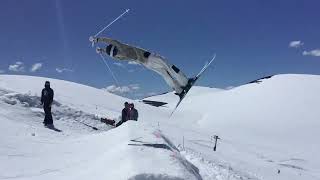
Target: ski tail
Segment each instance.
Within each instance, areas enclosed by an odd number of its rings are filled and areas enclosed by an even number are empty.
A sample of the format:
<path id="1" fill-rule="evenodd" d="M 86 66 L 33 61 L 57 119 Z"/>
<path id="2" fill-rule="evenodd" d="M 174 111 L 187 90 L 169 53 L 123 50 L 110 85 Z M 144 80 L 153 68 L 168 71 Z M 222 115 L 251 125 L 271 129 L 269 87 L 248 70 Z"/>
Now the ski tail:
<path id="1" fill-rule="evenodd" d="M 204 66 L 196 76 L 197 77 L 199 77 L 210 65 L 216 57 L 216 54 L 214 54 L 211 60 L 204 65 Z"/>

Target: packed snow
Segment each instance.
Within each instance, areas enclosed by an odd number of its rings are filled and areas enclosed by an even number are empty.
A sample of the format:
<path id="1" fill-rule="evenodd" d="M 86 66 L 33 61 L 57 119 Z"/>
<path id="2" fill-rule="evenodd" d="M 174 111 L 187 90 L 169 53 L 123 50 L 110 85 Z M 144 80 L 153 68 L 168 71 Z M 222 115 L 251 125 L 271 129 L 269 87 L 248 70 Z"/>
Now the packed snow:
<path id="1" fill-rule="evenodd" d="M 165 106 L 155 107 L 136 101 L 114 95 L 100 89 L 61 80 L 38 77 L 10 75 L 0 75 L 0 179 L 100 179 L 165 180 L 195 179 L 199 180 L 228 179 L 320 179 L 320 158 L 317 154 L 320 150 L 320 144 L 317 139 L 320 135 L 320 95 L 320 76 L 312 75 L 292 75 L 278 75 L 260 82 L 245 85 L 228 90 L 203 87 L 193 87 L 174 114 L 170 115 L 178 99 L 173 93 L 150 97 L 146 100 L 166 102 Z M 44 115 L 40 102 L 40 93 L 46 80 L 50 81 L 55 93 L 54 103 L 52 107 L 55 127 L 59 132 L 52 129 L 44 128 L 42 123 Z M 118 120 L 125 101 L 134 102 L 139 112 L 139 121 L 129 121 L 116 128 L 100 122 L 100 116 Z M 213 135 L 218 135 L 217 151 L 213 151 Z"/>

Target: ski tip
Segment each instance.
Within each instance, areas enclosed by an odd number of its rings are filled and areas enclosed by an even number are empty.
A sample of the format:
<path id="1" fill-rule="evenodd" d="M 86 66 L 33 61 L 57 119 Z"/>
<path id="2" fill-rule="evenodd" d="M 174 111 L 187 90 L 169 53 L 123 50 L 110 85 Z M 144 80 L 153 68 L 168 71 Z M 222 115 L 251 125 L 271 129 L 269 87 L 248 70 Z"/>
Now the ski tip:
<path id="1" fill-rule="evenodd" d="M 213 58 L 215 59 L 217 55 L 215 52 Z"/>
<path id="2" fill-rule="evenodd" d="M 126 12 L 129 12 L 130 10 L 131 9 L 126 9 Z"/>

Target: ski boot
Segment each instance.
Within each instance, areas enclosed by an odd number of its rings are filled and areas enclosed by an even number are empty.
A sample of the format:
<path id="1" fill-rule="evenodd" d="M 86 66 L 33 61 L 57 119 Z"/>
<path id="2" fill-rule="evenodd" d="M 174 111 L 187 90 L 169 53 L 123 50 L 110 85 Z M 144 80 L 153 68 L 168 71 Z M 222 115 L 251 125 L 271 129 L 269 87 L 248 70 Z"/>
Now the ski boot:
<path id="1" fill-rule="evenodd" d="M 188 81 L 187 85 L 182 87 L 180 88 L 182 88 L 182 92 L 180 93 L 174 93 L 179 96 L 180 99 L 182 99 L 188 92 L 193 85 L 194 83 L 197 79 L 198 78 L 189 78 Z"/>

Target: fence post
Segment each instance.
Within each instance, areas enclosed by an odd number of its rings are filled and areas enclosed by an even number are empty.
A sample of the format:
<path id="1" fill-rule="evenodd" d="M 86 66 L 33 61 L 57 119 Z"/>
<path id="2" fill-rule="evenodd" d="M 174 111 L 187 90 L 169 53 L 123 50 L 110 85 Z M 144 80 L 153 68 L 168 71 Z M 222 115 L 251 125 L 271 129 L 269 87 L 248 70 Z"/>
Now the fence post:
<path id="1" fill-rule="evenodd" d="M 183 138 L 183 150 L 185 150 L 184 139 L 184 135 Z"/>
<path id="2" fill-rule="evenodd" d="M 220 139 L 217 135 L 214 135 L 215 142 L 214 149 L 212 150 L 216 151 L 217 144 L 217 140 Z"/>

